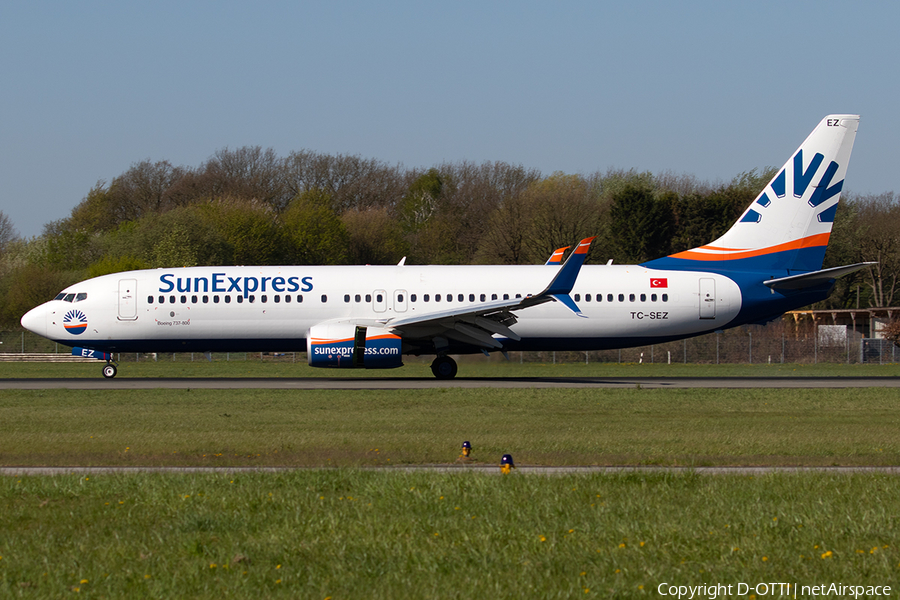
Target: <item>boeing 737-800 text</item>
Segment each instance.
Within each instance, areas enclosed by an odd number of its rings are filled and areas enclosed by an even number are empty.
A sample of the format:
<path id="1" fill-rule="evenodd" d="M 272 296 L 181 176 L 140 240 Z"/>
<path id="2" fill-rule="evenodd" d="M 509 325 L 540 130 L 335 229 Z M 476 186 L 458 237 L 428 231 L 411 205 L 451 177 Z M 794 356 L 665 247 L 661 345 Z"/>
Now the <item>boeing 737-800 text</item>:
<path id="1" fill-rule="evenodd" d="M 392 368 L 402 366 L 403 355 L 436 355 L 431 369 L 438 378 L 454 378 L 458 367 L 450 355 L 493 351 L 590 350 L 631 347 L 671 341 L 749 323 L 760 323 L 827 297 L 836 277 L 864 267 L 864 263 L 822 270 L 822 266 L 859 120 L 857 115 L 831 115 L 824 118 L 728 232 L 710 244 L 637 265 L 583 265 L 592 238 L 580 241 L 563 264 L 560 249 L 542 266 L 326 266 L 196 267 L 132 271 L 102 276 L 73 285 L 22 317 L 22 325 L 32 332 L 74 348 L 72 353 L 105 359 L 104 376 L 115 377 L 114 352 L 306 351 L 311 366 L 342 368 Z"/>

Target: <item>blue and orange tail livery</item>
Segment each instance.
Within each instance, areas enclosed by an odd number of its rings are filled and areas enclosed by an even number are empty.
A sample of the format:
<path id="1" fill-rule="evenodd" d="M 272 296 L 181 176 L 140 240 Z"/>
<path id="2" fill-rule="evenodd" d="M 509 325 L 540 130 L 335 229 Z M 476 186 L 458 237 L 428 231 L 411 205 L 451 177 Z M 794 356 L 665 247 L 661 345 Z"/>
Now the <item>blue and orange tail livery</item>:
<path id="1" fill-rule="evenodd" d="M 838 114 L 825 117 L 736 222 L 723 236 L 709 244 L 646 263 L 647 267 L 683 270 L 738 271 L 778 271 L 788 275 L 819 270 L 822 266 L 855 137 L 860 119 L 858 115 Z"/>

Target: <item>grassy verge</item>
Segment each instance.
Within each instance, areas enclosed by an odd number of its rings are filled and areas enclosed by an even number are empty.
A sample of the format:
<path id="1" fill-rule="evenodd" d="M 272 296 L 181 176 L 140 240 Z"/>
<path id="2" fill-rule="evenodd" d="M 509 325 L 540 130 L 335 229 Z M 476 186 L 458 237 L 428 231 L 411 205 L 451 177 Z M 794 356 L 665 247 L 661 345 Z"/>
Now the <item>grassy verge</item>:
<path id="1" fill-rule="evenodd" d="M 756 477 L 641 474 L 544 477 L 328 470 L 274 474 L 66 476 L 0 479 L 0 596 L 63 597 L 76 593 L 92 597 L 130 597 L 437 598 L 492 598 L 657 597 L 657 586 L 786 581 L 807 585 L 835 582 L 858 585 L 891 585 L 900 573 L 896 514 L 900 511 L 900 478 L 874 475 L 771 475 Z"/>
<path id="2" fill-rule="evenodd" d="M 821 364 L 811 365 L 789 364 L 671 364 L 603 363 L 529 363 L 507 362 L 497 358 L 465 357 L 460 360 L 459 377 L 669 377 L 865 377 L 900 376 L 900 364 Z M 407 358 L 405 367 L 387 370 L 321 369 L 308 367 L 305 363 L 262 361 L 257 359 L 233 361 L 217 360 L 209 363 L 198 354 L 195 361 L 189 361 L 189 356 L 178 355 L 176 361 L 168 359 L 158 361 L 124 362 L 119 365 L 119 378 L 220 377 L 276 377 L 433 378 L 430 368 L 431 358 Z M 101 361 L 82 363 L 0 363 L 0 379 L 28 378 L 100 378 Z"/>
<path id="3" fill-rule="evenodd" d="M 473 442 L 475 460 L 495 465 L 503 453 L 512 453 L 517 463 L 552 465 L 621 464 L 688 465 L 900 465 L 900 413 L 895 389 L 790 390 L 542 389 L 436 389 L 424 390 L 360 391 L 222 390 L 84 390 L 0 390 L 0 465 L 197 465 L 214 466 L 245 465 L 330 466 L 388 465 L 454 462 L 463 439 Z"/>

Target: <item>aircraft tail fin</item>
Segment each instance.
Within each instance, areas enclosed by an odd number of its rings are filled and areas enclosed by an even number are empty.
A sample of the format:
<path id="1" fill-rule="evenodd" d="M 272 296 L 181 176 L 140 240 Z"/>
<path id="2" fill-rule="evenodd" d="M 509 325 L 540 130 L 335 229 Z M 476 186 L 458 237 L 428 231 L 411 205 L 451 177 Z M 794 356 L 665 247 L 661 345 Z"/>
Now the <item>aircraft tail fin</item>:
<path id="1" fill-rule="evenodd" d="M 859 115 L 837 114 L 825 117 L 736 222 L 726 233 L 712 243 L 646 263 L 653 268 L 717 270 L 728 271 L 783 271 L 788 274 L 821 270 L 859 121 Z"/>

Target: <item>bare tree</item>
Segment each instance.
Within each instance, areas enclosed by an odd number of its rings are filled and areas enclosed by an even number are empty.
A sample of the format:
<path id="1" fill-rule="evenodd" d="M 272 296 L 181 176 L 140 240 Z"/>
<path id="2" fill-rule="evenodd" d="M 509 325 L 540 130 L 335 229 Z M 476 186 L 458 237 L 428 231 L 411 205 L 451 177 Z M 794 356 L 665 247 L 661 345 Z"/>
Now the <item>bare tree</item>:
<path id="1" fill-rule="evenodd" d="M 877 307 L 892 306 L 898 287 L 900 272 L 900 206 L 892 191 L 881 194 L 864 196 L 853 199 L 857 212 L 857 224 L 860 230 L 858 238 L 859 260 L 864 261 L 878 261 L 868 271 L 868 284 L 871 289 L 873 306 Z"/>
<path id="2" fill-rule="evenodd" d="M 246 146 L 234 149 L 225 148 L 217 151 L 200 170 L 206 193 L 210 199 L 227 197 L 261 201 L 279 210 L 285 208 L 293 195 L 286 184 L 284 163 L 271 148 L 264 150 L 258 146 Z"/>
<path id="3" fill-rule="evenodd" d="M 6 253 L 11 243 L 15 241 L 20 237 L 10 218 L 0 209 L 0 256 Z"/>

